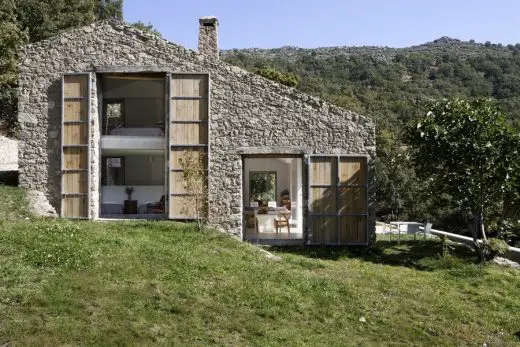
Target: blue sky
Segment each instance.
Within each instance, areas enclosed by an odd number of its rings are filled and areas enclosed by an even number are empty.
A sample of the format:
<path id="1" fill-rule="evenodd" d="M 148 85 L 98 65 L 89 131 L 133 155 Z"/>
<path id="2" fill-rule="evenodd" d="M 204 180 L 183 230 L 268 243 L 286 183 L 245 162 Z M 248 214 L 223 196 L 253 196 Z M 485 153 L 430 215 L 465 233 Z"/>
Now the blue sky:
<path id="1" fill-rule="evenodd" d="M 198 18 L 207 15 L 216 15 L 220 21 L 219 44 L 220 49 L 243 48 L 274 48 L 288 45 L 308 48 L 345 45 L 350 46 L 373 45 L 381 46 L 402 47 L 424 43 L 443 36 L 448 36 L 465 40 L 473 39 L 479 42 L 490 41 L 494 43 L 512 44 L 520 43 L 520 0 L 437 0 L 433 1 L 413 0 L 318 0 L 261 0 L 257 1 L 239 0 L 193 0 L 189 1 L 163 0 L 124 0 L 124 16 L 126 21 L 133 22 L 140 20 L 146 23 L 150 22 L 161 32 L 166 39 L 192 49 L 197 49 Z"/>

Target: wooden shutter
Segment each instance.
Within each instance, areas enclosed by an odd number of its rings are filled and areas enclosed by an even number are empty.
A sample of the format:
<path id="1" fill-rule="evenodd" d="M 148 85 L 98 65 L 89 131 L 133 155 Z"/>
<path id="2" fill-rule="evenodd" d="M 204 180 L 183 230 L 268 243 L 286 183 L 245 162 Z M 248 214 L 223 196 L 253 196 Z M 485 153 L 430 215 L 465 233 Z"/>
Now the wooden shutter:
<path id="1" fill-rule="evenodd" d="M 89 218 L 89 162 L 90 137 L 89 126 L 89 110 L 90 78 L 89 74 L 78 74 L 76 75 L 64 75 L 62 83 L 62 125 L 61 132 L 62 136 L 61 161 L 61 216 L 68 218 Z"/>
<path id="2" fill-rule="evenodd" d="M 208 166 L 208 128 L 209 106 L 209 76 L 205 74 L 181 74 L 170 76 L 169 142 L 168 152 L 169 158 L 169 193 L 168 216 L 172 219 L 191 219 L 196 217 L 193 213 L 189 213 L 184 206 L 188 203 L 188 192 L 184 190 L 183 171 L 179 162 L 180 157 L 186 152 L 191 152 L 195 154 L 204 156 L 204 171 Z M 208 182 L 201 182 L 202 185 Z"/>
<path id="3" fill-rule="evenodd" d="M 368 203 L 367 194 L 367 157 L 333 156 L 311 156 L 309 163 L 309 215 L 310 241 L 314 244 L 366 244 L 367 240 Z"/>

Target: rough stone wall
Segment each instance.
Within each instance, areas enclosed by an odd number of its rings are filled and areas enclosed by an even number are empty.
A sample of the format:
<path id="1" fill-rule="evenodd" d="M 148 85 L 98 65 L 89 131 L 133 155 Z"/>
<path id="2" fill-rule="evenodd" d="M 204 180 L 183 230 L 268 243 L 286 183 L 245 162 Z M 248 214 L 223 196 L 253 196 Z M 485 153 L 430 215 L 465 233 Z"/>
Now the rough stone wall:
<path id="1" fill-rule="evenodd" d="M 217 58 L 219 57 L 218 42 L 218 21 L 215 17 L 209 16 L 207 17 L 203 17 L 199 19 L 199 38 L 198 45 L 199 53 L 203 55 L 210 56 Z"/>
<path id="2" fill-rule="evenodd" d="M 367 118 L 245 71 L 239 68 L 194 52 L 118 22 L 106 21 L 66 32 L 54 38 L 27 46 L 21 53 L 20 78 L 19 119 L 21 123 L 20 166 L 20 182 L 22 186 L 43 191 L 55 207 L 59 208 L 60 194 L 60 164 L 61 76 L 65 73 L 106 71 L 107 67 L 116 70 L 135 68 L 145 71 L 186 72 L 205 72 L 210 74 L 210 161 L 209 196 L 211 221 L 231 233 L 241 236 L 242 212 L 242 149 L 269 147 L 275 152 L 284 152 L 287 148 L 302 149 L 310 154 L 367 154 L 373 158 L 375 154 L 375 125 Z M 99 155 L 99 139 L 91 132 L 92 151 Z M 97 119 L 97 107 L 92 107 L 92 118 Z M 94 190 L 99 183 L 97 177 L 91 181 Z M 91 162 L 97 169 L 100 163 Z M 91 101 L 94 106 L 99 101 Z"/>

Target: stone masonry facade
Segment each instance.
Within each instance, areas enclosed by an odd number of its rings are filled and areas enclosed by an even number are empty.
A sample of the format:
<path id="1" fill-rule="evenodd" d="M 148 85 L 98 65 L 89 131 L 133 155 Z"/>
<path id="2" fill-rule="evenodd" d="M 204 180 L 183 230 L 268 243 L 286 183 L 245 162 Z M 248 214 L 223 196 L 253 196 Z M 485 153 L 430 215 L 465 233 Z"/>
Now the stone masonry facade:
<path id="1" fill-rule="evenodd" d="M 209 201 L 210 223 L 229 233 L 242 236 L 242 154 L 249 153 L 345 154 L 375 156 L 375 125 L 367 118 L 279 84 L 218 60 L 214 55 L 202 55 L 117 21 L 105 21 L 68 31 L 48 40 L 25 46 L 20 56 L 19 103 L 20 139 L 19 154 L 20 186 L 43 192 L 56 209 L 60 209 L 61 125 L 61 84 L 63 73 L 91 73 L 91 193 L 90 218 L 97 218 L 99 208 L 99 139 L 98 98 L 96 72 L 111 70 L 156 71 L 171 73 L 208 73 L 210 77 Z M 373 239 L 375 226 L 373 210 L 369 210 L 369 239 Z M 369 202 L 374 202 L 371 192 Z"/>

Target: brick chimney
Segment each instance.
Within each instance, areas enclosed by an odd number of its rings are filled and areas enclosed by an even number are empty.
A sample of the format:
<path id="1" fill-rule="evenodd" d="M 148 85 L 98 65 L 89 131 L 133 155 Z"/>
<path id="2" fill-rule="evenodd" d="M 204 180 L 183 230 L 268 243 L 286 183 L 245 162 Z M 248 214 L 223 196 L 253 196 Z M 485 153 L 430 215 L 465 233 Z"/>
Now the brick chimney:
<path id="1" fill-rule="evenodd" d="M 200 54 L 213 57 L 217 59 L 219 58 L 218 41 L 218 19 L 214 16 L 207 16 L 199 18 L 199 34 L 198 49 Z"/>

